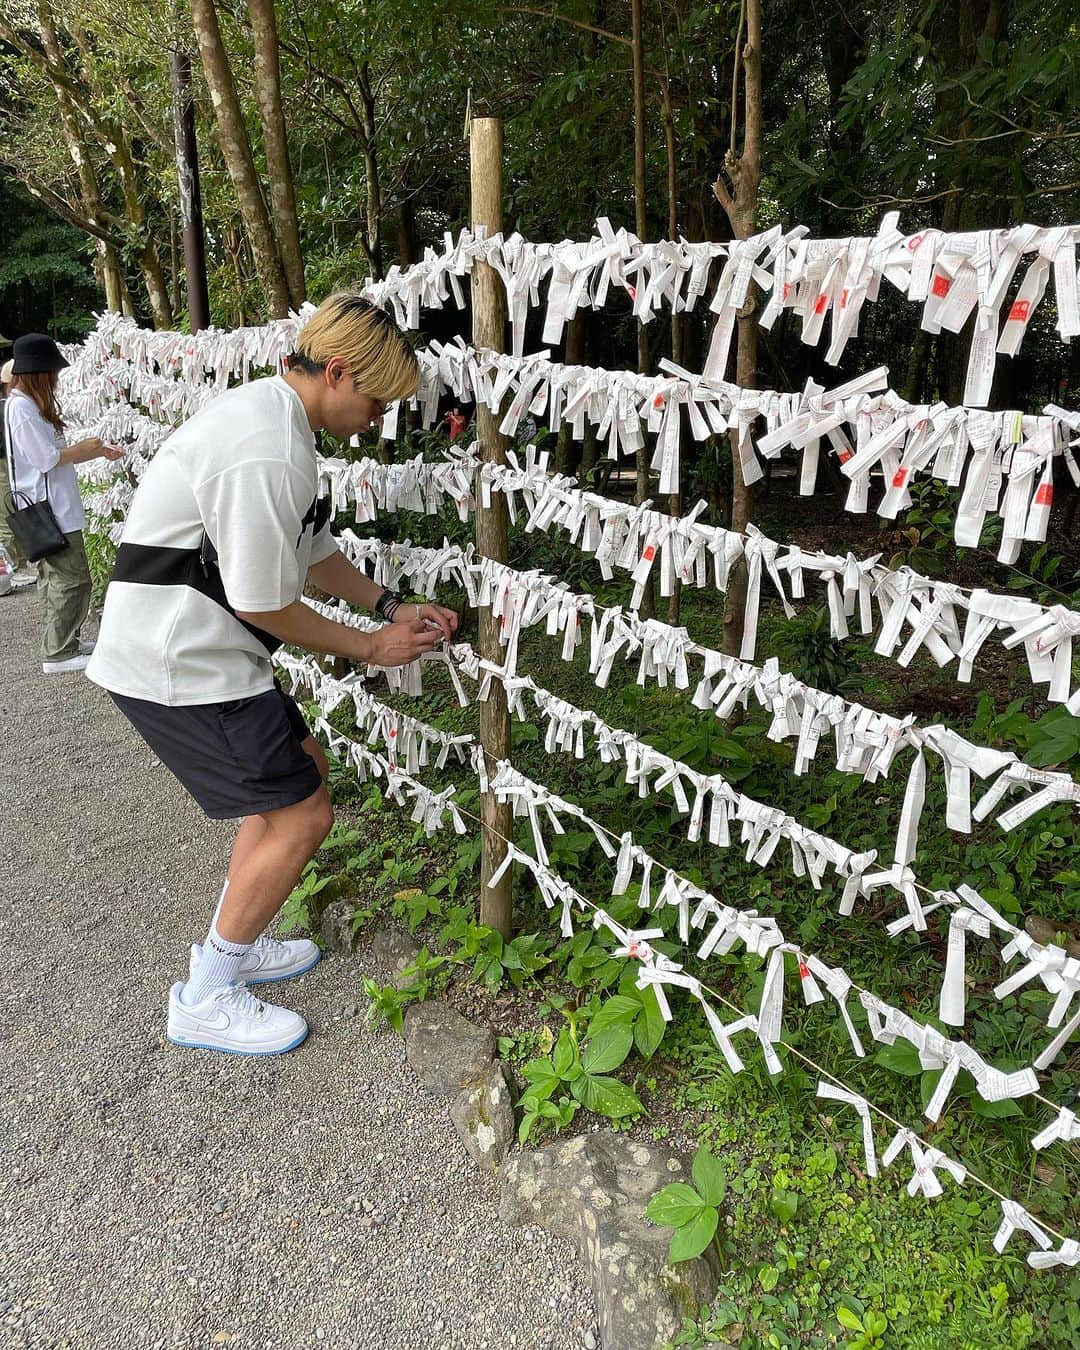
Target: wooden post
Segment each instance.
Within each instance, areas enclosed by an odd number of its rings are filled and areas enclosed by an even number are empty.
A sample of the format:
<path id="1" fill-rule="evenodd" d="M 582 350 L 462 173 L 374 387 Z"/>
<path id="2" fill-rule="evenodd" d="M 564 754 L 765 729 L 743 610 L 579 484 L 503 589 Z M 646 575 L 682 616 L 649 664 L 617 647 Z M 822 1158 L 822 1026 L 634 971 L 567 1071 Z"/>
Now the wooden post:
<path id="1" fill-rule="evenodd" d="M 170 68 L 173 98 L 173 125 L 185 262 L 189 324 L 192 334 L 210 325 L 210 317 L 194 109 L 191 91 L 191 60 L 187 52 L 175 49 L 170 53 Z"/>
<path id="2" fill-rule="evenodd" d="M 498 803 L 490 791 L 481 798 L 482 833 L 480 923 L 499 931 L 504 938 L 510 938 L 512 909 L 512 868 L 507 870 L 494 889 L 486 884 L 505 856 L 504 840 L 512 837 L 512 806 Z M 472 227 L 485 226 L 490 236 L 502 229 L 502 124 L 499 118 L 472 118 L 470 133 Z M 478 261 L 473 268 L 471 281 L 472 341 L 474 348 L 504 352 L 507 317 L 505 291 L 496 271 L 489 265 Z M 500 682 L 492 680 L 490 697 L 480 704 L 480 736 L 490 772 L 495 761 L 510 757 L 510 723 L 505 690 Z M 507 513 L 503 494 L 493 493 L 490 507 L 483 506 L 478 477 L 476 494 L 475 539 L 477 554 L 504 563 L 508 561 Z M 504 463 L 508 439 L 497 431 L 501 417 L 481 404 L 477 405 L 477 425 L 481 461 Z M 489 607 L 479 610 L 478 648 L 481 658 L 501 664 L 504 658 L 496 622 Z"/>

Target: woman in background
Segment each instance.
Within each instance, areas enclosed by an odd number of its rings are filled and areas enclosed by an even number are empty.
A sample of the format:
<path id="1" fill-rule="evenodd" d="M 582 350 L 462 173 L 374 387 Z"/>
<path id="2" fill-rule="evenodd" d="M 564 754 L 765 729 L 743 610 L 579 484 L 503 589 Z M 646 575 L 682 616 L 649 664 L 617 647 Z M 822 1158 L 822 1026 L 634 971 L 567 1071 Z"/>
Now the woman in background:
<path id="1" fill-rule="evenodd" d="M 38 561 L 39 590 L 43 603 L 42 668 L 45 675 L 83 670 L 87 665 L 93 644 L 80 642 L 80 631 L 89 611 L 92 586 L 82 534 L 86 518 L 74 465 L 101 457 L 116 460 L 124 453 L 93 436 L 67 445 L 63 435 L 64 426 L 57 398 L 59 371 L 68 365 L 53 340 L 45 334 L 27 334 L 15 340 L 12 364 L 13 380 L 4 407 L 8 480 L 16 506 L 47 500 L 67 541 L 66 549 Z"/>
<path id="2" fill-rule="evenodd" d="M 16 571 L 22 568 L 26 561 L 19 545 L 7 521 L 7 515 L 15 509 L 11 500 L 7 479 L 7 471 L 5 467 L 0 485 L 0 543 L 6 550 Z M 9 392 L 14 377 L 12 372 L 13 358 L 8 358 L 0 367 L 0 457 L 6 462 L 6 442 L 3 421 L 3 405 Z"/>

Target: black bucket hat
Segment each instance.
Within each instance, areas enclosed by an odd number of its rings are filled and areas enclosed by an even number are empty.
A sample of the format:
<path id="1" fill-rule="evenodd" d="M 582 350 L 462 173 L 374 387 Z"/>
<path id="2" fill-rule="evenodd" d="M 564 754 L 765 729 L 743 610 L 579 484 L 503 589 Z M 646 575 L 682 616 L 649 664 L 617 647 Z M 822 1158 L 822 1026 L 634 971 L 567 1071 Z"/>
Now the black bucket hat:
<path id="1" fill-rule="evenodd" d="M 46 334 L 30 333 L 18 337 L 13 344 L 13 375 L 60 371 L 69 365 L 62 355 L 53 339 Z"/>

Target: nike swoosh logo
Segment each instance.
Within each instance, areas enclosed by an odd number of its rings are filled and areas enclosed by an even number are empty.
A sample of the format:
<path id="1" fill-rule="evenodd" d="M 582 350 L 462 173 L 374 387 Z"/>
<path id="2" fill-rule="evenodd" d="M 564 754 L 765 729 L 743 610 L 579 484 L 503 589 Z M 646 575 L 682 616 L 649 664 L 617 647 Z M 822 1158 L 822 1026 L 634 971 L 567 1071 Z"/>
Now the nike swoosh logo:
<path id="1" fill-rule="evenodd" d="M 231 1024 L 231 1019 L 227 1012 L 220 1008 L 216 1008 L 211 1016 L 199 1019 L 202 1026 L 208 1029 L 217 1030 L 227 1030 Z"/>

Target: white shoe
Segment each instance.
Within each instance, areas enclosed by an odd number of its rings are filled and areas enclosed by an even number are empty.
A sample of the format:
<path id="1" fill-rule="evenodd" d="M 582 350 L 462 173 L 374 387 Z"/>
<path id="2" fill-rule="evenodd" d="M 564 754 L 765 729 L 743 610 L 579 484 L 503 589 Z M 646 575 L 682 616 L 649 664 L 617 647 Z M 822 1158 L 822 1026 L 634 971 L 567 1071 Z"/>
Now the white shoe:
<path id="1" fill-rule="evenodd" d="M 79 643 L 79 654 L 88 656 L 92 654 L 95 649 L 96 642 L 92 640 L 81 640 Z"/>
<path id="2" fill-rule="evenodd" d="M 83 671 L 89 663 L 90 658 L 89 654 L 81 653 L 64 660 L 47 662 L 42 663 L 43 674 L 53 674 Z"/>
<path id="3" fill-rule="evenodd" d="M 213 990 L 198 1004 L 189 1007 L 180 1000 L 183 983 L 177 982 L 170 992 L 167 1033 L 169 1041 L 186 1047 L 216 1050 L 239 1055 L 272 1055 L 286 1052 L 301 1044 L 308 1034 L 307 1022 L 297 1013 L 259 1000 L 241 984 L 226 985 Z"/>
<path id="4" fill-rule="evenodd" d="M 263 936 L 257 939 L 252 950 L 241 960 L 236 980 L 248 985 L 275 982 L 291 978 L 307 972 L 320 962 L 322 953 L 315 943 L 307 939 L 282 941 Z M 193 943 L 189 963 L 189 980 L 193 976 L 197 962 L 202 956 L 202 946 Z"/>

